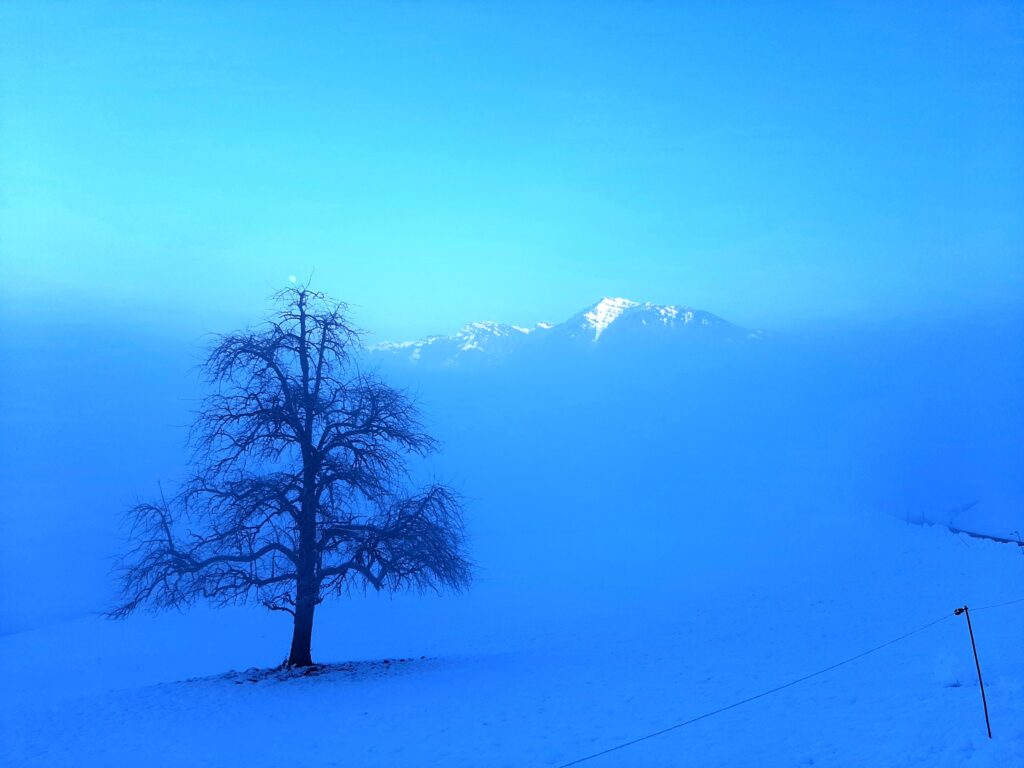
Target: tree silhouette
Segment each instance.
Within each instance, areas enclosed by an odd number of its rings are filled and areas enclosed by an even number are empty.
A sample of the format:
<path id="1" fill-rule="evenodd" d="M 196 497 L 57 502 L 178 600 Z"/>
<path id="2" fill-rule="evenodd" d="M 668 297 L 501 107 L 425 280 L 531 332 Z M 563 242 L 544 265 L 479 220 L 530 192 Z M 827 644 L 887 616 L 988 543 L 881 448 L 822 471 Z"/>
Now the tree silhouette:
<path id="1" fill-rule="evenodd" d="M 122 618 L 141 608 L 181 608 L 202 599 L 220 605 L 257 601 L 268 609 L 292 614 L 295 626 L 287 665 L 311 666 L 311 643 L 315 609 L 325 596 L 343 594 L 355 586 L 387 590 L 465 588 L 472 572 L 465 555 L 460 503 L 450 488 L 437 483 L 409 492 L 407 457 L 431 453 L 437 444 L 423 429 L 418 410 L 407 396 L 358 367 L 359 335 L 346 316 L 347 307 L 305 287 L 293 287 L 275 295 L 276 311 L 258 328 L 217 337 L 202 368 L 211 387 L 193 425 L 194 474 L 171 499 L 138 504 L 130 511 L 132 548 L 121 563 L 121 601 L 109 615 Z"/>

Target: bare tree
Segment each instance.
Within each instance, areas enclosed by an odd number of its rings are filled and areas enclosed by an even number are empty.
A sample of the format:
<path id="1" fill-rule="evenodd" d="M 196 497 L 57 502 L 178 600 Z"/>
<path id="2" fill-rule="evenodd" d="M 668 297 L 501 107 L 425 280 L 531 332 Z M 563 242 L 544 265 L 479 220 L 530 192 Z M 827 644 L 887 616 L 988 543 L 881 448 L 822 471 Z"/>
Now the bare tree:
<path id="1" fill-rule="evenodd" d="M 417 408 L 404 394 L 358 368 L 359 334 L 348 321 L 345 306 L 303 286 L 276 294 L 277 309 L 262 327 L 217 338 L 203 367 L 210 389 L 192 429 L 195 473 L 172 498 L 136 505 L 130 512 L 132 548 L 121 564 L 122 601 L 109 615 L 122 618 L 141 608 L 183 607 L 203 599 L 219 605 L 256 601 L 269 609 L 292 614 L 294 629 L 287 665 L 311 666 L 311 642 L 315 608 L 326 597 L 369 585 L 378 590 L 464 588 L 472 572 L 465 556 L 461 511 L 456 495 L 447 487 L 436 483 L 409 493 L 407 457 L 430 453 L 437 445 L 424 431 Z"/>

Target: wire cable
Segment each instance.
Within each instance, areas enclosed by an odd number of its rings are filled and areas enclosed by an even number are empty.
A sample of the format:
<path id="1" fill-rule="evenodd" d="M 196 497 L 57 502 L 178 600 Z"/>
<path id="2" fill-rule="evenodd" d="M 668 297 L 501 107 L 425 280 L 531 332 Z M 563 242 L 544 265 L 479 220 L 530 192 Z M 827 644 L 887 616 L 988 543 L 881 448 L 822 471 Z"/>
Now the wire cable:
<path id="1" fill-rule="evenodd" d="M 1008 606 L 1024 602 L 1024 598 L 1020 598 L 1018 599 L 986 606 L 971 608 L 971 610 L 975 612 Z"/>
<path id="2" fill-rule="evenodd" d="M 567 768 L 665 734 L 786 689 L 860 659 L 908 638 L 953 617 L 954 613 L 949 613 L 939 618 L 898 637 L 814 672 L 773 688 L 660 730 L 568 762 L 561 764 L 556 768 Z M 1023 602 L 1023 599 L 1011 602 Z M 998 605 L 987 608 L 1001 607 Z"/>

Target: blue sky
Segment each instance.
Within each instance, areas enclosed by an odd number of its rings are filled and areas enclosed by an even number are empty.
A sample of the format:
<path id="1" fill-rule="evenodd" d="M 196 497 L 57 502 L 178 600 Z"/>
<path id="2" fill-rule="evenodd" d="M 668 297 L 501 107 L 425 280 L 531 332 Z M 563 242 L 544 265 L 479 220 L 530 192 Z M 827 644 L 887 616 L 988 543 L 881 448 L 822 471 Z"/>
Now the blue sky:
<path id="1" fill-rule="evenodd" d="M 1013 3 L 514 3 L 256 4 L 252 3 L 34 3 L 0 5 L 0 298 L 12 312 L 128 313 L 155 323 L 221 329 L 260 314 L 270 289 L 315 271 L 315 285 L 358 306 L 358 321 L 384 338 L 451 330 L 468 320 L 558 321 L 604 294 L 695 305 L 745 324 L 784 329 L 817 323 L 1022 313 L 1024 298 L 1024 6 Z"/>

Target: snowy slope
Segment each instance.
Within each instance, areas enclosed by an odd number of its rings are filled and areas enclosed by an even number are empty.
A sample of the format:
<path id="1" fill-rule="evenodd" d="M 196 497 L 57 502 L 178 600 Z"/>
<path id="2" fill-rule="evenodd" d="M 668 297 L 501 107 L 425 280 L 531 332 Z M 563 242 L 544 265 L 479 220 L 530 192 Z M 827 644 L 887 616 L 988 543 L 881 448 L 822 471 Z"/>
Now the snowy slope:
<path id="1" fill-rule="evenodd" d="M 559 324 L 539 323 L 532 328 L 524 328 L 490 321 L 471 323 L 453 335 L 435 335 L 416 341 L 382 343 L 371 348 L 371 353 L 420 365 L 449 367 L 467 363 L 496 362 L 524 349 L 542 348 L 547 352 L 559 353 L 614 343 L 628 346 L 673 341 L 711 341 L 719 343 L 736 343 L 764 338 L 770 334 L 740 327 L 710 313 L 684 306 L 658 304 L 606 297 Z"/>
<path id="2" fill-rule="evenodd" d="M 749 347 L 755 354 L 710 356 L 708 365 L 608 366 L 609 356 L 584 354 L 565 366 L 504 366 L 473 376 L 427 375 L 412 365 L 401 384 L 415 388 L 444 453 L 428 466 L 464 491 L 472 556 L 481 569 L 469 594 L 443 597 L 357 595 L 318 608 L 313 658 L 345 666 L 321 677 L 287 680 L 227 672 L 280 663 L 290 639 L 287 618 L 257 608 L 195 611 L 112 623 L 89 614 L 110 606 L 118 514 L 132 499 L 157 493 L 156 479 L 174 477 L 183 435 L 167 426 L 188 423 L 190 358 L 113 345 L 108 356 L 75 358 L 75 336 L 42 370 L 5 358 L 22 387 L 6 412 L 0 575 L 0 766 L 389 766 L 557 766 L 783 685 L 941 618 L 939 623 L 848 665 L 672 732 L 591 761 L 584 766 L 1007 766 L 1024 764 L 1024 603 L 974 614 L 995 739 L 987 740 L 966 626 L 951 610 L 966 602 L 977 608 L 1024 596 L 1024 556 L 1018 547 L 962 537 L 917 522 L 937 511 L 966 528 L 983 524 L 963 511 L 976 498 L 995 534 L 1019 531 L 1022 375 L 1015 345 L 981 346 L 973 332 L 952 346 L 949 335 L 911 333 L 899 344 L 887 333 L 793 348 L 790 341 Z M 594 342 L 585 336 L 553 343 L 607 351 L 632 308 L 625 307 Z M 69 450 L 58 484 L 38 467 L 51 465 L 54 444 Z"/>
<path id="3" fill-rule="evenodd" d="M 526 342 L 531 332 L 535 330 L 544 330 L 545 326 L 539 326 L 535 329 L 528 329 L 496 322 L 487 321 L 470 323 L 452 335 L 435 335 L 416 341 L 382 343 L 371 348 L 376 354 L 386 354 L 407 359 L 411 363 L 427 365 L 450 365 L 465 357 L 475 359 L 489 359 L 503 357 L 516 350 Z"/>
<path id="4" fill-rule="evenodd" d="M 358 664 L 318 677 L 284 680 L 224 671 L 275 664 L 288 637 L 285 623 L 255 610 L 208 611 L 115 623 L 85 618 L 0 638 L 0 763 L 13 766 L 262 766 L 302 765 L 384 767 L 556 766 L 767 690 L 881 643 L 948 613 L 965 600 L 977 606 L 1022 596 L 1024 561 L 1016 547 L 961 541 L 941 530 L 882 520 L 868 528 L 825 514 L 782 552 L 768 552 L 753 540 L 702 538 L 685 546 L 680 554 L 699 548 L 747 565 L 742 578 L 699 579 L 681 559 L 676 579 L 665 579 L 665 570 L 631 571 L 599 591 L 571 579 L 539 591 L 516 586 L 535 582 L 529 566 L 490 574 L 471 595 L 456 599 L 355 599 L 322 610 L 315 651 L 322 661 L 395 659 L 391 663 Z M 986 739 L 967 628 L 956 616 L 860 661 L 717 716 L 588 762 L 587 766 L 1007 766 L 1024 764 L 1024 603 L 974 614 L 995 738 Z"/>
<path id="5" fill-rule="evenodd" d="M 652 334 L 670 334 L 678 338 L 681 334 L 696 335 L 720 339 L 742 340 L 756 333 L 732 324 L 709 312 L 678 305 L 660 305 L 649 302 L 642 303 L 622 298 L 605 298 L 594 305 L 578 313 L 564 323 L 552 330 L 554 334 L 598 343 L 614 337 L 624 337 L 629 340 L 638 341 Z"/>

